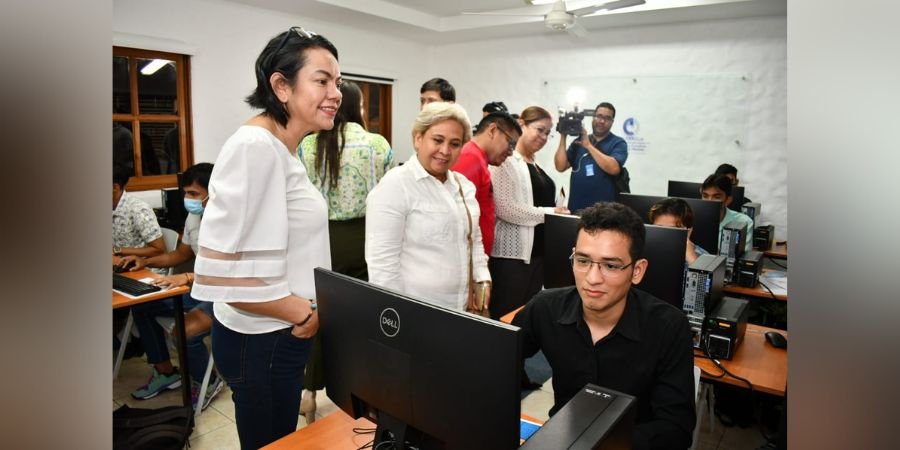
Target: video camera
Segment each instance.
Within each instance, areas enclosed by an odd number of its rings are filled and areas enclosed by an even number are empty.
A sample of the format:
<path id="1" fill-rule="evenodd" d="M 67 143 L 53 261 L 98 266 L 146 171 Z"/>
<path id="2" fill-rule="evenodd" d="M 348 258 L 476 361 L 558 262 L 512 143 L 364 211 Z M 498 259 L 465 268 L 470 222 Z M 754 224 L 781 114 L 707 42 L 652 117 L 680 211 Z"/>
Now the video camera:
<path id="1" fill-rule="evenodd" d="M 582 133 L 582 122 L 585 116 L 591 117 L 594 116 L 594 111 L 579 110 L 577 104 L 570 113 L 561 108 L 559 110 L 559 119 L 556 130 L 562 134 L 573 136 L 580 136 Z"/>

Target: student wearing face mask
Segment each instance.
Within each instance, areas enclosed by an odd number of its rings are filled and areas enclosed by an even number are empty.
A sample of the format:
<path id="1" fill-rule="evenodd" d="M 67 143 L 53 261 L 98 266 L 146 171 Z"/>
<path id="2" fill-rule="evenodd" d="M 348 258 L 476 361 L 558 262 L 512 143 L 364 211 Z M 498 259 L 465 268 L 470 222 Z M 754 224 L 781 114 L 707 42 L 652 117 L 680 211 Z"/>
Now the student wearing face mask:
<path id="1" fill-rule="evenodd" d="M 199 163 L 186 170 L 181 177 L 181 188 L 184 194 L 184 206 L 188 213 L 182 240 L 174 251 L 151 257 L 126 256 L 121 259 L 119 265 L 134 271 L 145 267 L 158 268 L 174 267 L 191 260 L 196 255 L 200 225 L 204 209 L 208 199 L 208 186 L 214 164 Z M 149 399 L 164 391 L 180 387 L 182 381 L 179 373 L 171 362 L 165 339 L 165 332 L 155 319 L 159 316 L 173 316 L 175 307 L 170 299 L 164 301 L 146 303 L 132 308 L 135 323 L 141 335 L 148 362 L 153 366 L 152 373 L 147 383 L 130 394 L 136 399 Z M 213 302 L 196 301 L 187 293 L 183 299 L 187 340 L 187 356 L 191 362 L 192 401 L 195 406 L 199 396 L 199 390 L 209 359 L 209 353 L 202 340 L 209 332 L 212 324 Z M 164 287 L 172 287 L 193 284 L 194 273 L 180 273 L 155 279 L 154 284 Z M 225 383 L 213 373 L 204 396 L 204 410 L 221 390 Z"/>

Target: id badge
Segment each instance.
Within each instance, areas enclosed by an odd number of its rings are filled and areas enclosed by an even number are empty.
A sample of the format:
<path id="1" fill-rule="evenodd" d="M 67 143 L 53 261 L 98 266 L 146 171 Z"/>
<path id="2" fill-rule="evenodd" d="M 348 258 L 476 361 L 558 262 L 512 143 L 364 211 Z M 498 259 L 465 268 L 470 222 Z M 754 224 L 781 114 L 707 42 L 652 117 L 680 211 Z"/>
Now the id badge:
<path id="1" fill-rule="evenodd" d="M 586 176 L 590 177 L 594 176 L 594 166 L 593 164 L 589 164 L 585 166 L 585 170 Z"/>

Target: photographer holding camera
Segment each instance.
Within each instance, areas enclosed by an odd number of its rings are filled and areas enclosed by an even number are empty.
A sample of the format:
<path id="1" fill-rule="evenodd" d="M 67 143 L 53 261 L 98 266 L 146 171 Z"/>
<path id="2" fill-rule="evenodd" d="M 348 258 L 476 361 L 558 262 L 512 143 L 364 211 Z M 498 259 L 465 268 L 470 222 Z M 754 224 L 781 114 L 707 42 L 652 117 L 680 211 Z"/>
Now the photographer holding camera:
<path id="1" fill-rule="evenodd" d="M 561 173 L 571 167 L 570 185 L 568 207 L 575 215 L 580 210 L 590 206 L 597 202 L 616 201 L 616 178 L 621 172 L 628 155 L 627 143 L 620 137 L 610 132 L 615 116 L 615 107 L 611 104 L 603 101 L 593 111 L 592 134 L 588 134 L 587 130 L 582 126 L 580 135 L 566 149 L 566 135 L 576 135 L 582 116 L 577 111 L 574 115 L 568 114 L 560 118 L 557 128 L 561 136 L 554 160 L 555 168 Z M 589 112 L 582 115 L 591 115 Z"/>

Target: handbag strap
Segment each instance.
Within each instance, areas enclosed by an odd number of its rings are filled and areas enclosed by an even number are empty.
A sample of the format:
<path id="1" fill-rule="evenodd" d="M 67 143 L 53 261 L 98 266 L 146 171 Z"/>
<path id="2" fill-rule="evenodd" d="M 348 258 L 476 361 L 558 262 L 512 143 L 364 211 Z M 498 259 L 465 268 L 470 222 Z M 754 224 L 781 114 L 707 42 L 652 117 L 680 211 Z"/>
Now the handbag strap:
<path id="1" fill-rule="evenodd" d="M 460 181 L 459 176 L 455 171 L 454 176 L 456 180 L 460 196 L 467 215 L 468 227 L 467 241 L 468 249 L 468 280 L 469 284 L 468 288 L 471 293 L 474 284 L 473 263 L 473 226 L 472 217 L 464 196 Z"/>

